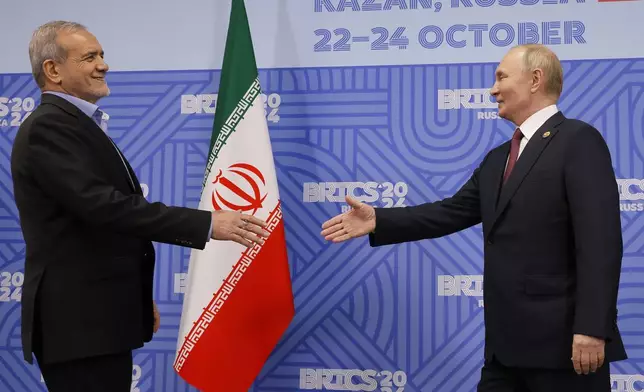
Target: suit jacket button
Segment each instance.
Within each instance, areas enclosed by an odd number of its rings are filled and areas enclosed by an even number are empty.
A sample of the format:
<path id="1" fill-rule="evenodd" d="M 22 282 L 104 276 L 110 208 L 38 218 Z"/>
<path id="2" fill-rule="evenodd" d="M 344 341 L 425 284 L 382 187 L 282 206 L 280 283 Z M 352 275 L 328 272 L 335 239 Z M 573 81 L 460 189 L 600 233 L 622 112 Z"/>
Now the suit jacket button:
<path id="1" fill-rule="evenodd" d="M 488 245 L 492 245 L 493 243 L 494 242 L 490 239 L 488 239 L 487 242 Z"/>

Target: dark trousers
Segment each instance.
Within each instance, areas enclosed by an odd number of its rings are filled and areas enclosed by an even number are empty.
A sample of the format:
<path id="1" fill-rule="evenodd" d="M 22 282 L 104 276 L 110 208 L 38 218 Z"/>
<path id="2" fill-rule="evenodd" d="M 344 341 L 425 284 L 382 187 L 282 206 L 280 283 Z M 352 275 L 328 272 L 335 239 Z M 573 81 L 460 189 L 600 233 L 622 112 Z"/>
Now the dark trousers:
<path id="1" fill-rule="evenodd" d="M 133 369 L 132 353 L 129 351 L 124 353 L 100 356 L 59 363 L 47 364 L 40 365 L 40 369 L 49 392 L 130 392 L 132 379 Z"/>
<path id="2" fill-rule="evenodd" d="M 540 369 L 527 369 L 506 367 L 495 358 L 490 361 L 486 361 L 481 371 L 481 379 L 478 385 L 477 392 L 582 392 L 611 392 L 610 373 L 610 367 L 608 362 L 604 362 L 603 366 L 594 373 L 578 375 L 571 366 L 570 370 Z"/>

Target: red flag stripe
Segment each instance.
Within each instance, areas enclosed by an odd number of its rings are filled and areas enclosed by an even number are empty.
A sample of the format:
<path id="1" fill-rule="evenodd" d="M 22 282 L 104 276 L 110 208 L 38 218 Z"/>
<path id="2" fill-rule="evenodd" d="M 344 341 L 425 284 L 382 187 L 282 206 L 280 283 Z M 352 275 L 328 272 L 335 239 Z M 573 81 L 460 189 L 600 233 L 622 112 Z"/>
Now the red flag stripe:
<path id="1" fill-rule="evenodd" d="M 178 373 L 198 389 L 207 392 L 242 392 L 247 391 L 287 327 L 295 313 L 288 267 L 283 224 L 282 219 L 275 219 L 276 224 L 271 235 L 243 274 L 243 279 L 236 278 L 237 282 L 216 314 L 205 312 L 195 325 L 202 325 L 202 319 L 209 319 L 207 328 L 199 327 L 199 331 L 191 331 L 191 336 L 199 336 L 193 344 L 189 338 L 184 346 L 189 348 L 190 356 L 181 360 Z"/>
<path id="2" fill-rule="evenodd" d="M 292 296 L 290 278 L 288 267 L 281 208 L 279 201 L 267 220 L 268 225 L 266 230 L 271 233 L 264 245 L 257 245 L 245 251 L 201 315 L 194 324 L 182 345 L 174 364 L 175 370 L 199 388 L 206 390 L 215 370 L 220 374 L 231 376 L 227 383 L 238 383 L 247 380 L 241 373 L 257 374 L 279 338 L 295 313 Z M 288 303 L 287 311 L 280 314 L 274 314 L 275 304 Z M 236 367 L 220 373 L 223 367 L 239 364 L 232 357 L 236 358 L 247 366 L 243 368 Z M 245 349 L 240 347 L 239 342 L 255 342 Z M 232 387 L 215 390 L 229 391 L 242 390 Z M 254 320 L 258 321 L 263 320 L 262 324 L 247 325 Z M 217 384 L 221 386 L 222 378 L 217 378 Z M 277 323 L 266 322 L 277 318 Z"/>

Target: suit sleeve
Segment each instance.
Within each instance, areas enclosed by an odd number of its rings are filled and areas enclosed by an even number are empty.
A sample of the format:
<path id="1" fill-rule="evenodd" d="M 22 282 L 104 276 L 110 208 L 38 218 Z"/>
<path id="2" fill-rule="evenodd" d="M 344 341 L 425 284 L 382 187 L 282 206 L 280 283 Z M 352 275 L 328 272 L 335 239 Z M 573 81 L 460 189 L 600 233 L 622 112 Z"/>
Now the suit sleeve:
<path id="1" fill-rule="evenodd" d="M 150 203 L 140 194 L 125 194 L 116 189 L 109 181 L 99 175 L 95 169 L 98 162 L 92 157 L 88 145 L 66 118 L 51 116 L 45 121 L 34 120 L 29 137 L 29 165 L 36 182 L 43 191 L 56 200 L 66 209 L 86 223 L 124 234 L 134 236 L 153 241 L 203 249 L 208 240 L 207 235 L 211 222 L 211 213 L 204 211 L 180 207 L 170 207 L 158 202 Z"/>
<path id="2" fill-rule="evenodd" d="M 582 129 L 572 138 L 567 150 L 565 169 L 565 183 L 574 235 L 577 285 L 576 290 L 576 303 L 573 333 L 608 339 L 616 317 L 616 306 L 623 248 L 618 189 L 609 151 L 605 141 L 597 130 L 589 126 Z"/>
<path id="3" fill-rule="evenodd" d="M 479 190 L 479 176 L 481 168 L 487 159 L 487 155 L 482 164 L 477 167 L 468 181 L 451 197 L 442 200 L 409 207 L 385 208 L 376 208 L 376 227 L 375 232 L 369 234 L 369 242 L 371 246 L 377 246 L 393 244 L 431 238 L 437 238 L 463 230 L 481 222 L 481 214 Z"/>

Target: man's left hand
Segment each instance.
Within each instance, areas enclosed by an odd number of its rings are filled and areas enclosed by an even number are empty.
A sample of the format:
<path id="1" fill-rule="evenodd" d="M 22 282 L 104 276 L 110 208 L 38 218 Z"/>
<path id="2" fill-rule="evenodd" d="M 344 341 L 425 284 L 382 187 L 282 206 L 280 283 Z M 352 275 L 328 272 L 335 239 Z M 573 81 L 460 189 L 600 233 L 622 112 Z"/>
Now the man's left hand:
<path id="1" fill-rule="evenodd" d="M 572 353 L 572 359 L 575 370 L 578 374 L 589 374 L 589 372 L 594 372 L 604 364 L 605 354 L 604 350 L 605 346 L 605 341 L 602 339 L 584 335 L 575 334 L 573 338 Z"/>
<path id="2" fill-rule="evenodd" d="M 155 302 L 153 300 L 153 308 L 154 320 L 153 331 L 155 334 L 158 330 L 160 325 L 160 314 L 158 310 Z"/>

